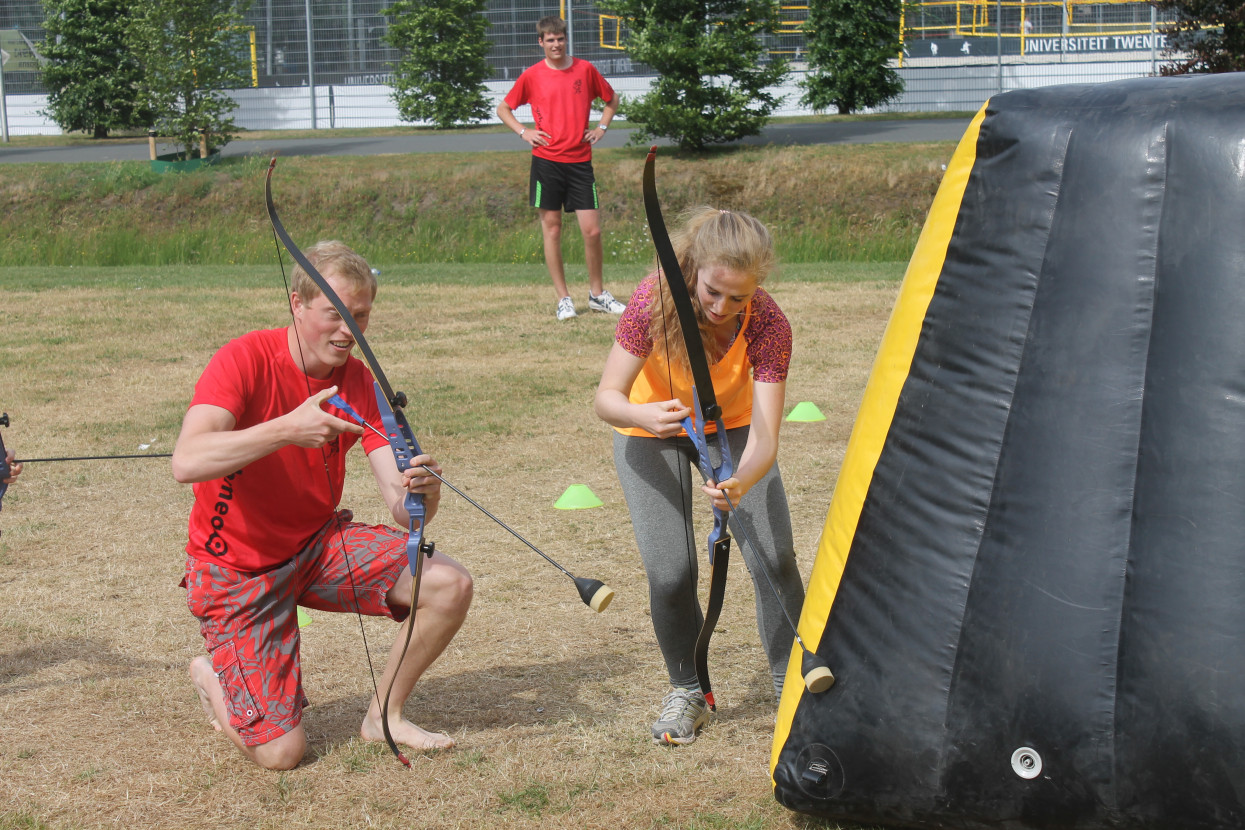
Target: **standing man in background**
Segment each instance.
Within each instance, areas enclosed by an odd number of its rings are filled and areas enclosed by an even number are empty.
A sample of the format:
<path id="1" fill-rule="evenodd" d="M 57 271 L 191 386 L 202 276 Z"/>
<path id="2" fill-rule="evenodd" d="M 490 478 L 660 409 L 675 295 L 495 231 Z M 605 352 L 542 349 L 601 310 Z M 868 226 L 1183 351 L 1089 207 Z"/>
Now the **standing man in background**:
<path id="1" fill-rule="evenodd" d="M 588 309 L 620 315 L 626 308 L 603 287 L 603 248 L 597 192 L 591 161 L 592 146 L 603 137 L 619 105 L 614 90 L 591 63 L 567 55 L 567 23 L 557 16 L 547 16 L 537 22 L 538 41 L 545 53 L 544 59 L 523 72 L 496 111 L 499 118 L 531 146 L 530 203 L 537 209 L 541 221 L 545 261 L 558 298 L 556 317 L 561 321 L 578 316 L 567 287 L 561 247 L 562 211 L 575 212 L 583 238 L 590 290 Z M 514 115 L 514 110 L 530 103 L 535 127 L 525 127 Z M 588 128 L 592 104 L 599 97 L 605 104 L 597 128 Z"/>

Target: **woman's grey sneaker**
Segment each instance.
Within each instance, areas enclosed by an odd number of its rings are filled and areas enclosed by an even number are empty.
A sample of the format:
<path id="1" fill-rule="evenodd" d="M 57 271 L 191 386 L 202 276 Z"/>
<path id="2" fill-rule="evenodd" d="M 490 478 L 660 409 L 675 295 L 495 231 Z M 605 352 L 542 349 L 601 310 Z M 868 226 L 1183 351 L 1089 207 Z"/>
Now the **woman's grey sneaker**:
<path id="1" fill-rule="evenodd" d="M 556 316 L 559 321 L 577 317 L 577 314 L 572 299 L 568 296 L 560 299 L 557 305 L 556 312 Z"/>
<path id="2" fill-rule="evenodd" d="M 703 695 L 699 689 L 688 689 L 675 687 L 663 698 L 661 713 L 658 720 L 652 725 L 651 733 L 655 743 L 670 745 L 686 745 L 695 741 L 697 731 L 708 723 L 710 718 L 710 711 Z"/>
<path id="3" fill-rule="evenodd" d="M 614 314 L 621 314 L 626 310 L 626 305 L 618 301 L 607 291 L 603 291 L 600 295 L 593 296 L 590 292 L 588 304 L 589 309 L 593 311 L 604 312 Z"/>

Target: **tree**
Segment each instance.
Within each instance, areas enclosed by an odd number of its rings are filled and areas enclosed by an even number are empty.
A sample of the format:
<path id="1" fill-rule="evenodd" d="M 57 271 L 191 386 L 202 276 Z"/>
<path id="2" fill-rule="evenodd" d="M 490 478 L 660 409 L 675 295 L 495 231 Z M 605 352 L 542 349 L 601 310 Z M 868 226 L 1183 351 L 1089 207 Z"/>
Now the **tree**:
<path id="1" fill-rule="evenodd" d="M 1234 72 L 1245 70 L 1245 0 L 1176 0 L 1156 3 L 1157 12 L 1175 22 L 1163 32 L 1169 37 L 1165 57 L 1172 62 L 1159 68 L 1162 75 L 1171 75 Z"/>
<path id="2" fill-rule="evenodd" d="M 49 92 L 47 113 L 64 131 L 88 131 L 95 138 L 106 138 L 110 131 L 150 126 L 151 112 L 139 104 L 140 65 L 126 44 L 125 35 L 132 3 L 122 0 L 43 0 L 46 38 L 42 52 L 48 63 L 43 67 L 42 80 Z"/>
<path id="3" fill-rule="evenodd" d="M 601 0 L 600 6 L 627 19 L 626 49 L 629 55 L 658 73 L 650 92 L 636 99 L 625 100 L 621 109 L 628 121 L 638 125 L 632 141 L 638 143 L 660 135 L 675 140 L 683 149 L 701 149 L 710 143 L 728 142 L 759 133 L 782 99 L 767 91 L 785 76 L 788 64 L 782 59 L 769 56 L 761 37 L 776 30 L 778 6 L 769 0 L 659 0 Z"/>
<path id="4" fill-rule="evenodd" d="M 129 31 L 130 45 L 142 65 L 145 101 L 155 114 L 155 128 L 159 134 L 175 138 L 185 149 L 185 158 L 194 158 L 196 146 L 209 152 L 228 143 L 233 137 L 234 123 L 228 115 L 238 104 L 225 91 L 247 85 L 246 36 L 242 24 L 246 0 L 146 0 L 132 5 L 134 18 Z"/>
<path id="5" fill-rule="evenodd" d="M 490 23 L 483 15 L 487 0 L 399 0 L 383 13 L 392 18 L 384 38 L 403 54 L 396 66 L 393 97 L 402 119 L 408 121 L 430 121 L 439 129 L 480 121 L 490 113 L 484 82 L 491 74 L 486 58 L 490 48 L 485 36 Z"/>
<path id="6" fill-rule="evenodd" d="M 900 53 L 901 46 L 899 25 L 902 0 L 810 0 L 806 31 L 809 73 L 801 85 L 805 90 L 800 102 L 817 110 L 836 108 L 840 113 L 847 114 L 882 104 L 898 96 L 904 89 L 902 80 L 888 62 Z"/>

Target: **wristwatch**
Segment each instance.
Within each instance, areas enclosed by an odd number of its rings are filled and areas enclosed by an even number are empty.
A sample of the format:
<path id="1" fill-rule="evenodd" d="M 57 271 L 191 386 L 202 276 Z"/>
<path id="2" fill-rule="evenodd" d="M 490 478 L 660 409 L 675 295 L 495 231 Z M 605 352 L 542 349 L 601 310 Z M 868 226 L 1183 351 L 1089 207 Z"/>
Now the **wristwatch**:
<path id="1" fill-rule="evenodd" d="M 598 127 L 601 131 L 607 131 L 608 127 L 608 125 L 604 124 L 599 124 Z"/>

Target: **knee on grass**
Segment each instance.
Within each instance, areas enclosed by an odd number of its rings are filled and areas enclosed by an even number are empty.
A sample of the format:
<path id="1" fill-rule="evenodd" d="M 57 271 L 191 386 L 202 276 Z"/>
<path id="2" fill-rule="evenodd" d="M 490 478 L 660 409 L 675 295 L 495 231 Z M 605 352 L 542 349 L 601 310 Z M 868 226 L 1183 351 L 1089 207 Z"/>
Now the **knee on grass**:
<path id="1" fill-rule="evenodd" d="M 302 760 L 306 751 L 306 739 L 300 731 L 285 734 L 266 744 L 259 745 L 252 748 L 252 760 L 258 765 L 265 769 L 276 771 L 294 769 Z"/>

